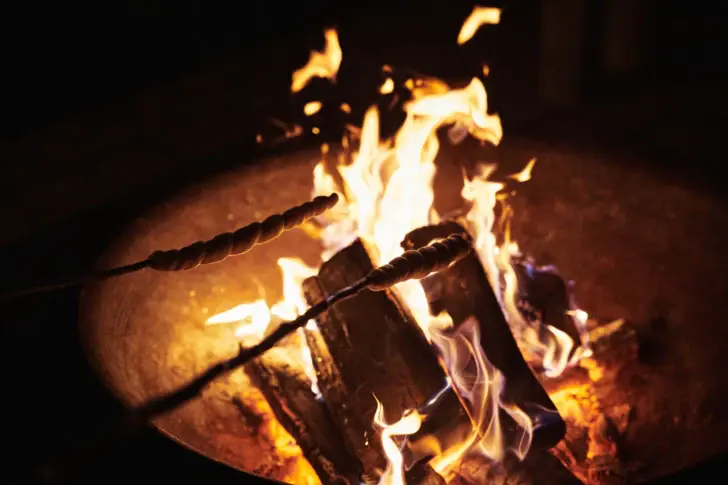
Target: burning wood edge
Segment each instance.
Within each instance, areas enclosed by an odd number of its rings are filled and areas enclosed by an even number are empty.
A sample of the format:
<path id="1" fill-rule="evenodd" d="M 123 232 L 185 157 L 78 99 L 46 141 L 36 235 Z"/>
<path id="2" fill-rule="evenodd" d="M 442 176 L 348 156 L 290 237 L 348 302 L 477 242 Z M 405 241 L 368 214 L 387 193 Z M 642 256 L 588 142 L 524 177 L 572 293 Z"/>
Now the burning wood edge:
<path id="1" fill-rule="evenodd" d="M 379 430 L 374 421 L 378 399 L 390 417 L 389 422 L 399 419 L 406 410 L 419 408 L 445 383 L 445 376 L 424 335 L 396 293 L 388 291 L 364 291 L 317 318 L 318 328 L 306 328 L 305 333 L 317 377 L 317 383 L 325 402 L 345 439 L 350 454 L 358 460 L 366 474 L 364 481 L 376 480 L 377 471 L 387 466 L 386 456 L 380 445 Z M 340 287 L 350 285 L 362 277 L 375 271 L 370 252 L 361 240 L 357 240 L 333 256 L 322 265 L 317 276 L 306 279 L 303 283 L 304 295 L 310 303 L 333 294 Z M 469 242 L 461 237 L 462 251 L 468 252 Z M 395 260 L 392 268 L 404 264 Z M 408 251 L 403 255 L 415 254 Z"/>
<path id="2" fill-rule="evenodd" d="M 407 251 L 387 264 L 374 269 L 351 285 L 341 289 L 315 304 L 294 320 L 280 324 L 277 328 L 257 344 L 249 347 L 241 347 L 235 356 L 220 362 L 210 367 L 193 380 L 175 390 L 152 399 L 130 411 L 122 420 L 112 427 L 102 443 L 95 443 L 73 458 L 42 466 L 40 472 L 46 482 L 49 476 L 57 479 L 80 461 L 89 460 L 97 453 L 116 441 L 137 434 L 146 427 L 149 422 L 180 407 L 199 396 L 212 381 L 237 369 L 259 357 L 272 348 L 281 340 L 290 335 L 310 321 L 344 300 L 352 297 L 365 290 L 382 291 L 393 285 L 406 280 L 425 277 L 432 272 L 441 270 L 468 254 L 471 248 L 469 239 L 460 235 L 455 234 L 418 251 Z"/>
<path id="3" fill-rule="evenodd" d="M 625 462 L 622 438 L 628 428 L 633 409 L 629 403 L 625 403 L 619 390 L 621 378 L 638 362 L 639 340 L 635 328 L 627 321 L 620 319 L 601 325 L 593 324 L 587 336 L 593 355 L 582 360 L 579 366 L 568 370 L 561 377 L 543 380 L 544 386 L 554 397 L 566 392 L 563 404 L 563 414 L 568 424 L 567 434 L 563 442 L 551 450 L 577 477 L 589 484 L 617 484 L 630 483 L 629 464 Z M 581 401 L 589 401 L 595 412 L 588 414 L 588 422 L 584 422 L 580 414 L 587 414 L 580 411 Z M 587 394 L 578 398 L 576 394 Z M 568 395 L 573 390 L 575 396 Z"/>
<path id="4" fill-rule="evenodd" d="M 245 371 L 251 381 L 264 395 L 279 423 L 291 434 L 323 484 L 357 484 L 362 472 L 357 461 L 351 458 L 341 435 L 326 406 L 312 391 L 310 382 L 305 373 L 292 371 L 289 366 L 282 366 L 276 362 L 267 362 L 264 356 L 245 365 Z"/>
<path id="5" fill-rule="evenodd" d="M 219 262 L 229 257 L 246 253 L 257 245 L 266 243 L 278 237 L 284 232 L 294 228 L 332 208 L 340 200 L 337 193 L 326 196 L 318 196 L 312 200 L 291 208 L 279 214 L 270 215 L 261 222 L 257 221 L 242 227 L 233 232 L 222 233 L 207 241 L 199 241 L 179 249 L 154 251 L 147 259 L 123 266 L 97 271 L 70 280 L 28 288 L 0 295 L 1 300 L 42 292 L 62 289 L 95 280 L 124 275 L 148 268 L 160 271 L 180 271 L 192 269 L 202 264 L 209 264 Z"/>
<path id="6" fill-rule="evenodd" d="M 518 346 L 480 262 L 473 252 L 446 270 L 422 281 L 432 314 L 436 314 L 445 311 L 451 315 L 455 329 L 472 316 L 476 319 L 481 331 L 480 344 L 491 363 L 504 375 L 506 383 L 501 398 L 505 403 L 518 406 L 537 425 L 534 429 L 532 445 L 541 448 L 551 448 L 563 438 L 566 425 L 559 415 L 554 404 L 526 362 Z M 439 238 L 452 233 L 467 234 L 466 230 L 457 223 L 450 221 L 436 225 L 423 227 L 409 233 L 401 245 L 407 249 L 422 247 Z M 469 416 L 473 419 L 473 410 L 463 401 Z M 503 411 L 500 416 L 506 424 L 511 420 Z"/>
<path id="7" fill-rule="evenodd" d="M 574 483 L 579 482 L 563 465 L 545 451 L 561 441 L 565 435 L 566 425 L 550 398 L 524 359 L 490 285 L 480 262 L 474 254 L 470 253 L 446 270 L 421 280 L 433 315 L 445 311 L 449 313 L 456 328 L 474 315 L 481 330 L 481 345 L 489 359 L 506 377 L 506 385 L 502 397 L 506 403 L 518 405 L 534 423 L 532 446 L 523 463 L 511 456 L 506 456 L 504 463 L 487 465 L 483 460 L 475 460 L 488 476 L 487 483 L 509 483 L 513 480 L 526 483 Z M 472 431 L 474 424 L 474 411 L 455 388 L 448 384 L 427 405 L 417 411 L 425 417 L 419 431 L 403 440 L 403 453 L 406 465 L 412 467 L 429 459 L 435 454 L 463 442 Z M 407 249 L 421 247 L 450 233 L 468 234 L 457 222 L 449 221 L 441 224 L 419 228 L 406 236 L 401 246 Z M 502 410 L 499 415 L 506 435 L 513 420 Z M 450 479 L 473 474 L 472 470 L 461 469 L 455 472 Z"/>

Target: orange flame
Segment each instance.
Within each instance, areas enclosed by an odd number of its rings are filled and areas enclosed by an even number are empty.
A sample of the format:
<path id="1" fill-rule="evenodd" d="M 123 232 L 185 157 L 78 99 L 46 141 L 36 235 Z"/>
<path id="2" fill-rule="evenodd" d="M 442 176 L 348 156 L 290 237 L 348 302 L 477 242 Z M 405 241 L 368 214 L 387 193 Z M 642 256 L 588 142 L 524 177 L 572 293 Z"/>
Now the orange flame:
<path id="1" fill-rule="evenodd" d="M 464 22 L 458 35 L 457 41 L 458 45 L 462 45 L 471 40 L 482 25 L 487 24 L 498 24 L 500 21 L 501 10 L 497 8 L 476 6 Z"/>
<path id="2" fill-rule="evenodd" d="M 303 111 L 306 116 L 311 116 L 319 112 L 322 107 L 322 103 L 319 101 L 312 101 L 307 103 L 304 107 Z"/>
<path id="3" fill-rule="evenodd" d="M 404 82 L 413 99 L 404 106 L 406 118 L 392 139 L 380 140 L 379 110 L 374 105 L 366 111 L 361 128 L 347 127 L 359 144 L 350 164 L 341 159 L 336 167 L 341 183 L 319 162 L 313 170 L 314 196 L 340 191 L 346 201 L 318 218 L 315 234 L 322 243 L 322 260 L 326 260 L 357 238 L 365 240 L 372 249 L 375 264 L 382 264 L 401 254 L 400 242 L 410 231 L 441 220 L 433 206 L 434 194 L 432 185 L 436 170 L 434 162 L 439 150 L 438 129 L 448 126 L 451 142 L 457 143 L 470 136 L 482 142 L 498 145 L 503 135 L 500 117 L 488 112 L 487 94 L 482 81 L 475 77 L 464 87 L 454 88 L 435 78 L 413 78 Z M 478 322 L 472 317 L 454 331 L 449 315 L 431 315 L 424 290 L 417 281 L 405 281 L 395 288 L 432 344 L 438 348 L 453 385 L 469 405 L 473 429 L 467 439 L 438 455 L 430 463 L 437 472 L 446 473 L 466 454 L 479 453 L 497 462 L 509 451 L 522 459 L 531 445 L 533 424 L 525 413 L 515 406 L 500 402 L 505 377 L 487 358 L 481 346 Z M 518 307 L 518 282 L 512 260 L 520 255 L 518 245 L 510 239 L 509 220 L 513 213 L 508 202 L 503 183 L 491 181 L 496 165 L 480 164 L 472 178 L 465 178 L 461 195 L 470 206 L 464 220 L 473 238 L 475 250 L 522 351 L 545 370 L 547 376 L 556 376 L 588 354 L 588 350 L 560 330 L 525 318 Z M 270 307 L 262 300 L 238 306 L 208 319 L 207 324 L 241 322 L 236 335 L 245 341 L 261 339 L 274 319 L 293 319 L 307 308 L 301 289 L 302 280 L 317 272 L 298 259 L 281 258 L 278 263 L 283 273 L 284 298 Z M 404 485 L 402 455 L 391 437 L 411 434 L 419 429 L 423 417 L 414 411 L 407 412 L 399 422 L 390 425 L 384 424 L 382 407 L 379 403 L 374 423 L 381 427 L 382 446 L 390 464 L 380 479 L 381 484 Z M 326 31 L 325 52 L 312 52 L 308 64 L 293 74 L 292 92 L 300 91 L 314 76 L 334 79 L 342 57 L 335 30 Z M 499 22 L 500 10 L 477 7 L 463 25 L 458 40 L 459 45 L 467 42 L 482 24 Z M 292 358 L 305 368 L 316 391 L 316 378 L 308 348 L 303 344 L 302 348 L 281 350 L 282 358 Z M 499 419 L 502 410 L 517 424 L 518 432 L 506 442 Z M 509 176 L 517 182 L 527 182 L 531 177 L 535 162 L 533 158 L 520 173 Z M 583 323 L 588 318 L 584 311 L 573 308 L 571 313 L 575 321 Z M 387 94 L 394 90 L 394 82 L 388 78 L 380 88 L 380 93 Z M 504 239 L 499 245 L 496 234 L 496 221 L 506 228 Z M 309 103 L 304 110 L 307 115 L 315 113 L 322 106 Z M 503 208 L 500 220 L 496 220 L 496 204 Z M 350 114 L 351 108 L 346 103 L 339 105 L 342 111 Z M 349 138 L 345 137 L 341 145 L 349 149 Z M 321 153 L 330 151 L 326 144 Z M 316 329 L 314 321 L 307 328 Z"/>
<path id="4" fill-rule="evenodd" d="M 325 40 L 325 48 L 323 52 L 312 51 L 307 64 L 293 73 L 292 77 L 291 92 L 295 93 L 300 91 L 315 77 L 327 78 L 333 82 L 335 79 L 342 60 L 342 53 L 338 38 L 337 30 L 329 29 L 324 32 Z"/>

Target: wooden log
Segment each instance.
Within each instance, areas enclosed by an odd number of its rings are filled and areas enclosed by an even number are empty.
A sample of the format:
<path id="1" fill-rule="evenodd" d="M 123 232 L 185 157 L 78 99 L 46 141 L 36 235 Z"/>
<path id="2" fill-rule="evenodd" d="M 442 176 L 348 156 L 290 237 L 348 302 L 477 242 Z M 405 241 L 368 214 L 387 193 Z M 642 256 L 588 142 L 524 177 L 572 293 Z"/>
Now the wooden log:
<path id="1" fill-rule="evenodd" d="M 629 427 L 633 409 L 623 390 L 626 386 L 623 380 L 630 379 L 637 364 L 639 344 L 635 329 L 625 320 L 617 320 L 597 326 L 592 323 L 587 338 L 593 353 L 590 357 L 582 360 L 579 366 L 571 369 L 558 378 L 544 380 L 544 385 L 561 411 L 567 423 L 567 432 L 564 441 L 551 450 L 572 472 L 586 483 L 597 485 L 631 483 L 632 464 L 628 462 L 623 445 L 623 437 Z"/>
<path id="2" fill-rule="evenodd" d="M 542 424 L 534 429 L 532 446 L 549 449 L 563 438 L 565 431 L 565 423 L 559 416 L 554 404 L 525 361 L 507 322 L 484 270 L 475 253 L 471 253 L 449 268 L 422 280 L 432 312 L 448 311 L 456 328 L 473 315 L 477 320 L 481 331 L 480 344 L 490 362 L 505 376 L 506 384 L 500 399 L 505 403 L 516 405 L 534 421 Z M 417 229 L 408 234 L 402 244 L 405 249 L 415 249 L 429 244 L 432 240 L 445 237 L 454 233 L 466 233 L 465 229 L 454 221 L 448 221 L 440 224 Z M 502 411 L 501 422 L 510 423 L 510 417 Z M 547 422 L 541 419 L 545 416 L 550 416 Z"/>
<path id="3" fill-rule="evenodd" d="M 335 306 L 318 320 L 318 329 L 306 329 L 306 335 L 318 378 L 318 383 L 326 403 L 343 434 L 350 452 L 359 459 L 366 474 L 371 474 L 386 467 L 386 459 L 381 448 L 378 431 L 373 423 L 378 401 L 383 405 L 387 422 L 394 422 L 400 419 L 406 410 L 420 408 L 434 394 L 444 386 L 445 375 L 423 333 L 407 310 L 392 291 L 365 291 Z M 322 265 L 317 276 L 303 282 L 304 293 L 309 303 L 317 301 L 366 275 L 374 266 L 369 253 L 362 241 L 358 240 L 336 254 Z"/>
<path id="4" fill-rule="evenodd" d="M 521 462 L 513 456 L 508 456 L 502 463 L 489 463 L 479 456 L 472 456 L 462 461 L 449 483 L 456 485 L 488 484 L 493 485 L 578 485 L 583 483 L 576 477 L 553 456 L 547 450 L 534 450 Z"/>
<path id="5" fill-rule="evenodd" d="M 301 369 L 264 356 L 246 365 L 244 370 L 255 386 L 260 389 L 268 402 L 276 418 L 295 440 L 323 484 L 358 485 L 361 472 L 358 460 L 349 454 L 342 437 L 326 406 L 312 391 L 310 381 Z"/>
<path id="6" fill-rule="evenodd" d="M 443 479 L 450 483 L 462 484 L 481 483 L 512 484 L 534 485 L 539 484 L 578 484 L 579 480 L 555 457 L 541 449 L 532 448 L 523 461 L 519 461 L 512 455 L 507 455 L 503 463 L 493 463 L 483 456 L 465 456 Z M 416 471 L 438 452 L 445 451 L 467 439 L 472 433 L 472 424 L 468 414 L 464 411 L 455 392 L 448 385 L 425 407 L 419 411 L 425 418 L 418 432 L 405 438 L 402 448 L 405 465 Z M 457 405 L 463 411 L 459 412 L 450 411 Z"/>
<path id="7" fill-rule="evenodd" d="M 424 418 L 418 431 L 404 439 L 402 447 L 403 459 L 406 468 L 411 469 L 421 463 L 426 463 L 436 456 L 462 443 L 470 437 L 473 431 L 473 426 L 470 418 L 450 384 L 449 384 L 439 392 L 424 406 L 418 410 Z"/>

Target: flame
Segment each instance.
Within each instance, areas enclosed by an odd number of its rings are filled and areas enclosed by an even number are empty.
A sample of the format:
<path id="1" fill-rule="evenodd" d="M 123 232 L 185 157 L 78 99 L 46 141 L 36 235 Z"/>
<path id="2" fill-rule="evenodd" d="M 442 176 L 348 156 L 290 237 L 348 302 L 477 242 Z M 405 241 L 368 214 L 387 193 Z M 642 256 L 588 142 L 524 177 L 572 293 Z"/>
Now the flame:
<path id="1" fill-rule="evenodd" d="M 209 325 L 236 322 L 240 324 L 236 330 L 235 335 L 242 340 L 256 342 L 262 339 L 271 320 L 271 314 L 268 306 L 264 299 L 259 299 L 251 303 L 246 303 L 235 306 L 231 309 L 215 315 L 209 318 L 205 323 Z"/>
<path id="2" fill-rule="evenodd" d="M 498 145 L 503 135 L 500 116 L 488 112 L 488 97 L 482 81 L 475 76 L 466 86 L 452 87 L 436 78 L 414 77 L 404 82 L 413 98 L 403 106 L 406 118 L 392 139 L 380 138 L 380 114 L 375 104 L 366 111 L 360 128 L 349 126 L 341 146 L 354 157 L 340 156 L 334 177 L 322 160 L 313 169 L 314 195 L 343 194 L 344 201 L 317 219 L 315 228 L 306 231 L 321 240 L 323 262 L 359 237 L 373 250 L 374 264 L 381 265 L 402 253 L 400 243 L 411 230 L 441 221 L 434 207 L 433 181 L 436 171 L 435 160 L 440 148 L 437 131 L 447 127 L 451 142 L 458 143 L 468 136 L 487 144 Z M 534 424 L 525 412 L 500 398 L 506 381 L 502 373 L 490 362 L 480 344 L 479 323 L 472 317 L 455 328 L 448 314 L 431 315 L 425 292 L 418 281 L 405 281 L 394 288 L 411 311 L 426 337 L 439 351 L 452 384 L 467 405 L 473 428 L 467 439 L 440 454 L 430 462 L 436 471 L 444 474 L 468 454 L 477 453 L 497 462 L 510 452 L 523 459 L 530 447 Z M 547 377 L 558 376 L 588 354 L 588 349 L 562 331 L 523 314 L 519 306 L 519 284 L 514 262 L 523 256 L 510 235 L 510 219 L 513 215 L 504 183 L 491 180 L 497 168 L 492 164 L 480 164 L 472 176 L 465 176 L 461 196 L 469 206 L 463 221 L 474 240 L 474 248 L 524 356 Z M 300 284 L 317 271 L 296 258 L 282 258 L 277 261 L 283 275 L 283 299 L 269 307 L 263 299 L 238 306 L 208 319 L 207 324 L 238 323 L 236 335 L 247 343 L 260 340 L 275 321 L 294 319 L 307 308 Z M 383 408 L 379 403 L 374 423 L 381 428 L 382 447 L 390 463 L 380 480 L 380 484 L 404 485 L 403 457 L 392 437 L 411 434 L 418 430 L 423 417 L 414 410 L 406 413 L 399 422 L 389 425 L 383 421 Z M 314 75 L 334 80 L 342 57 L 335 30 L 328 30 L 325 53 L 312 52 L 308 64 L 294 73 L 292 91 L 299 92 Z M 482 24 L 499 22 L 499 9 L 477 7 L 463 24 L 457 43 L 467 42 Z M 278 349 L 282 359 L 292 359 L 305 368 L 317 393 L 316 374 L 304 338 L 299 348 Z M 521 172 L 508 177 L 519 184 L 530 180 L 536 159 L 531 159 Z M 584 330 L 587 314 L 572 304 L 570 316 Z M 507 414 L 518 429 L 506 437 L 499 418 Z M 394 82 L 388 77 L 379 92 L 386 95 L 394 90 Z M 339 106 L 346 113 L 352 113 L 348 103 Z M 306 114 L 316 113 L 320 105 L 305 110 Z M 316 330 L 316 323 L 309 322 L 307 329 Z M 324 145 L 321 154 L 329 153 L 329 145 Z M 356 151 L 349 143 L 358 140 Z"/>
<path id="3" fill-rule="evenodd" d="M 532 158 L 524 168 L 521 172 L 511 175 L 510 178 L 522 183 L 530 180 L 532 176 L 532 171 L 535 165 L 537 158 Z"/>
<path id="4" fill-rule="evenodd" d="M 457 41 L 458 45 L 462 45 L 469 41 L 476 33 L 483 24 L 498 24 L 500 21 L 501 10 L 497 8 L 476 6 L 464 22 L 458 35 Z"/>
<path id="5" fill-rule="evenodd" d="M 307 116 L 311 116 L 319 112 L 322 107 L 322 103 L 319 101 L 312 101 L 305 104 L 303 110 L 305 115 Z"/>
<path id="6" fill-rule="evenodd" d="M 226 311 L 217 314 L 207 319 L 206 325 L 238 323 L 235 334 L 244 345 L 251 346 L 262 340 L 269 328 L 272 321 L 285 321 L 292 320 L 305 311 L 307 306 L 301 285 L 305 279 L 316 274 L 316 270 L 310 267 L 298 258 L 279 258 L 277 263 L 282 272 L 283 286 L 283 298 L 269 307 L 264 299 L 258 299 L 252 303 L 240 304 Z M 317 378 L 310 351 L 306 345 L 302 343 L 298 349 L 287 349 L 276 354 L 283 360 L 288 360 L 301 364 L 311 382 L 311 389 L 316 395 L 320 395 L 317 383 Z M 306 328 L 315 329 L 316 325 L 314 321 L 309 321 Z M 303 329 L 299 329 L 299 334 L 303 334 Z M 304 337 L 300 342 L 306 342 Z"/>
<path id="7" fill-rule="evenodd" d="M 398 421 L 390 425 L 387 424 L 384 418 L 384 409 L 382 405 L 375 397 L 377 403 L 377 407 L 373 422 L 381 429 L 380 437 L 383 450 L 388 460 L 388 464 L 387 468 L 381 476 L 378 483 L 381 485 L 406 485 L 403 463 L 403 457 L 399 448 L 393 439 L 394 436 L 405 436 L 410 435 L 419 430 L 423 418 L 418 412 L 414 410 L 407 413 Z"/>
<path id="8" fill-rule="evenodd" d="M 312 51 L 307 64 L 293 73 L 292 77 L 291 92 L 295 93 L 300 91 L 315 77 L 327 78 L 334 82 L 342 60 L 342 51 L 339 42 L 337 31 L 334 29 L 329 29 L 324 32 L 325 42 L 325 48 L 323 52 Z"/>
<path id="9" fill-rule="evenodd" d="M 475 318 L 471 317 L 460 325 L 453 335 L 442 328 L 432 332 L 433 342 L 440 351 L 446 367 L 449 371 L 453 386 L 467 403 L 471 420 L 473 424 L 473 431 L 467 439 L 436 457 L 430 464 L 437 473 L 446 474 L 465 454 L 478 453 L 494 461 L 501 461 L 509 449 L 522 459 L 526 456 L 532 440 L 533 426 L 529 417 L 516 406 L 501 402 L 501 394 L 505 385 L 505 380 L 502 374 L 488 359 L 480 344 L 480 324 Z M 499 417 L 501 410 L 510 415 L 518 426 L 518 430 L 510 443 L 506 443 Z"/>

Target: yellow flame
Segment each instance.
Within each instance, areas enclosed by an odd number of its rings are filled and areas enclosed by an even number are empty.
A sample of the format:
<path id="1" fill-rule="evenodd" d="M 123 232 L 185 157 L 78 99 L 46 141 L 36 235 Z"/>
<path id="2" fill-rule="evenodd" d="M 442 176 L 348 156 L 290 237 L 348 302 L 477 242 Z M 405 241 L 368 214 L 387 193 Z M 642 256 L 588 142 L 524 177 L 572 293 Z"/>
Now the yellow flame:
<path id="1" fill-rule="evenodd" d="M 278 258 L 278 265 L 282 272 L 283 286 L 283 298 L 269 307 L 263 298 L 250 303 L 242 304 L 208 318 L 206 325 L 238 323 L 235 334 L 243 344 L 249 346 L 258 343 L 265 335 L 274 318 L 280 321 L 293 320 L 308 308 L 302 288 L 302 284 L 305 279 L 316 274 L 316 270 L 310 267 L 298 258 Z M 296 349 L 286 349 L 290 352 L 279 352 L 275 354 L 283 358 L 301 364 L 307 376 L 311 381 L 311 389 L 319 395 L 316 374 L 310 351 L 306 345 L 302 343 L 301 347 Z M 310 329 L 316 329 L 315 321 L 310 321 L 306 327 Z M 302 328 L 299 333 L 304 333 Z M 305 338 L 300 340 L 305 343 Z"/>
<path id="2" fill-rule="evenodd" d="M 271 314 L 268 306 L 264 300 L 260 299 L 250 303 L 240 304 L 228 310 L 215 315 L 209 318 L 206 322 L 208 325 L 225 323 L 239 323 L 235 333 L 236 337 L 254 343 L 261 340 L 271 320 Z"/>
<path id="3" fill-rule="evenodd" d="M 435 159 L 439 151 L 438 129 L 447 127 L 453 144 L 468 136 L 498 146 L 503 135 L 500 117 L 488 112 L 488 97 L 482 81 L 476 77 L 463 87 L 452 87 L 437 78 L 412 77 L 405 82 L 413 97 L 404 107 L 406 118 L 392 139 L 380 138 L 380 113 L 375 105 L 366 110 L 361 128 L 349 125 L 341 146 L 353 150 L 351 161 L 340 155 L 335 177 L 321 160 L 313 169 L 314 195 L 342 194 L 344 201 L 316 219 L 307 232 L 321 240 L 324 261 L 359 237 L 373 249 L 374 264 L 383 264 L 402 253 L 400 243 L 411 230 L 441 221 L 433 206 Z M 501 401 L 501 392 L 505 383 L 503 374 L 488 360 L 480 344 L 480 324 L 472 317 L 455 328 L 448 314 L 431 315 L 425 292 L 417 281 L 405 281 L 394 288 L 414 316 L 426 337 L 439 349 L 452 384 L 467 405 L 473 428 L 471 435 L 456 446 L 441 452 L 430 464 L 440 474 L 454 467 L 465 454 L 475 452 L 500 461 L 509 449 L 522 459 L 530 448 L 533 424 L 527 414 L 516 406 Z M 480 164 L 472 177 L 465 177 L 461 196 L 470 206 L 463 220 L 473 238 L 475 251 L 523 353 L 545 370 L 547 376 L 556 376 L 586 354 L 565 332 L 524 318 L 518 307 L 518 282 L 513 260 L 520 256 L 518 245 L 511 240 L 509 221 L 513 214 L 503 183 L 491 181 L 496 165 Z M 236 334 L 259 339 L 274 321 L 293 319 L 305 310 L 306 304 L 300 287 L 303 280 L 317 272 L 298 259 L 281 258 L 278 263 L 283 274 L 283 298 L 269 308 L 263 300 L 241 305 L 209 319 L 207 323 L 241 322 Z M 392 437 L 410 434 L 419 429 L 422 417 L 412 410 L 391 426 L 383 422 L 383 410 L 379 402 L 375 422 L 382 427 L 382 446 L 390 464 L 379 483 L 404 485 L 403 458 Z M 292 91 L 299 91 L 314 75 L 334 80 L 342 57 L 335 30 L 329 30 L 325 53 L 313 52 L 308 64 L 293 75 Z M 466 43 L 483 23 L 497 23 L 501 12 L 497 9 L 477 7 L 462 27 L 458 42 Z M 285 358 L 292 358 L 306 369 L 315 390 L 316 382 L 311 355 L 305 344 L 299 349 L 279 349 Z M 519 429 L 512 442 L 506 442 L 500 423 L 501 413 L 508 413 Z M 530 179 L 536 159 L 532 159 L 522 171 L 509 177 L 521 183 Z M 383 94 L 391 93 L 395 85 L 389 77 L 379 90 Z M 573 310 L 573 320 L 584 323 L 588 316 L 582 310 Z M 351 106 L 342 102 L 339 109 L 350 114 Z M 495 233 L 506 235 L 500 245 Z M 328 144 L 321 149 L 322 156 L 329 152 Z M 315 322 L 309 322 L 308 329 L 316 330 Z M 503 209 L 496 219 L 497 203 Z"/>
<path id="4" fill-rule="evenodd" d="M 487 24 L 498 24 L 500 21 L 501 10 L 497 8 L 476 6 L 464 22 L 458 35 L 457 41 L 458 45 L 462 45 L 471 40 L 482 25 Z"/>
<path id="5" fill-rule="evenodd" d="M 327 78 L 334 82 L 342 60 L 342 53 L 336 29 L 328 29 L 324 32 L 325 42 L 325 47 L 324 52 L 312 51 L 307 64 L 293 73 L 292 77 L 291 92 L 295 93 L 301 91 L 310 81 L 313 77 Z"/>
<path id="6" fill-rule="evenodd" d="M 532 171 L 534 167 L 537 160 L 536 158 L 532 158 L 528 163 L 524 169 L 516 174 L 510 175 L 510 178 L 522 183 L 527 181 L 531 179 L 532 175 Z"/>
<path id="7" fill-rule="evenodd" d="M 403 457 L 399 448 L 393 439 L 394 436 L 405 436 L 410 435 L 418 431 L 422 422 L 422 416 L 415 411 L 408 412 L 398 421 L 390 425 L 385 422 L 384 415 L 384 409 L 382 405 L 375 397 L 377 403 L 377 407 L 374 419 L 375 424 L 383 430 L 380 432 L 382 448 L 388 460 L 388 464 L 387 468 L 381 476 L 379 480 L 379 485 L 406 485 L 403 464 Z"/>
<path id="8" fill-rule="evenodd" d="M 394 89 L 394 82 L 391 78 L 387 78 L 384 82 L 380 87 L 379 92 L 384 95 L 392 93 Z"/>
<path id="9" fill-rule="evenodd" d="M 305 104 L 303 111 L 306 116 L 310 116 L 319 112 L 323 104 L 319 101 L 312 101 Z"/>

